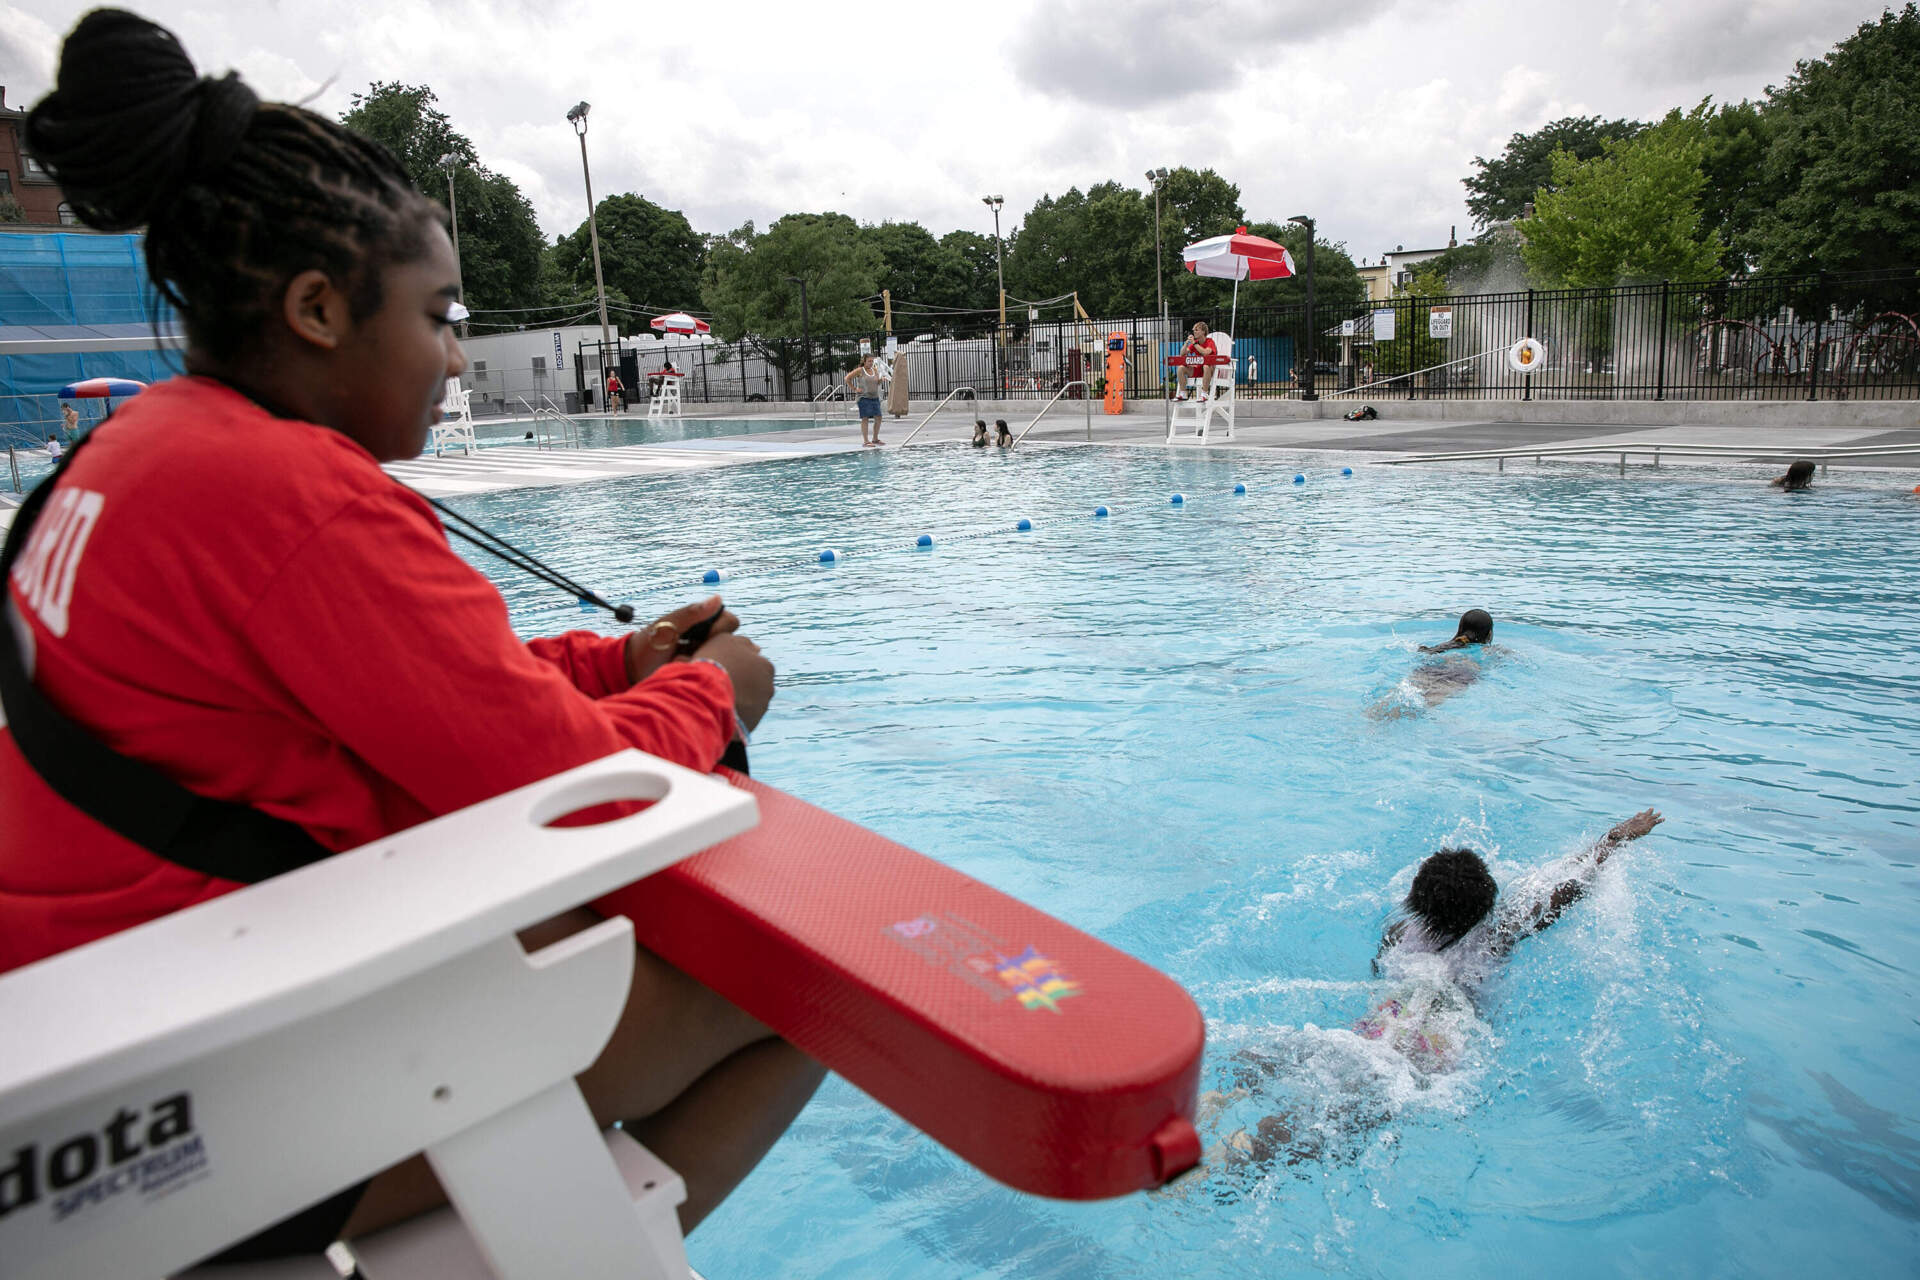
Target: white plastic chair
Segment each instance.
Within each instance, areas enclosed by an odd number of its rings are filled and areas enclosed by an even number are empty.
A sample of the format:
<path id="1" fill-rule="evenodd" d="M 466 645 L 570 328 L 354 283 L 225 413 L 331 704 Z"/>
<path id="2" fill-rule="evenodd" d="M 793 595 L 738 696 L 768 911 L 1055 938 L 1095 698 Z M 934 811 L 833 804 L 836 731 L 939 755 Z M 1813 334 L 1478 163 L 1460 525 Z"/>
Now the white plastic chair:
<path id="1" fill-rule="evenodd" d="M 438 458 L 446 448 L 460 447 L 470 457 L 477 446 L 470 404 L 472 392 L 463 387 L 457 377 L 447 379 L 442 405 L 442 420 L 431 429 L 427 448 Z"/>
<path id="2" fill-rule="evenodd" d="M 758 810 L 744 791 L 629 750 L 364 847 L 0 976 L 0 1270 L 11 1280 L 130 1280 L 166 1276 L 423 1150 L 454 1206 L 353 1243 L 365 1280 L 549 1280 L 560 1277 L 686 1278 L 689 1273 L 675 1211 L 685 1194 L 679 1178 L 627 1136 L 599 1133 L 573 1080 L 604 1048 L 625 1002 L 635 958 L 631 923 L 615 917 L 528 956 L 515 933 L 754 826 Z M 337 1280 L 319 1256 L 191 1273 L 229 1280 Z M 658 800 L 647 810 L 597 827 L 549 828 L 547 822 L 584 807 L 626 797 Z"/>
<path id="3" fill-rule="evenodd" d="M 665 375 L 659 377 L 649 397 L 647 416 L 651 419 L 681 416 L 681 378 L 677 375 Z"/>
<path id="4" fill-rule="evenodd" d="M 1199 399 L 1200 378 L 1186 379 L 1186 369 L 1176 370 L 1184 387 L 1186 399 L 1174 401 L 1168 427 L 1168 441 L 1174 440 L 1187 431 L 1202 443 L 1216 435 L 1228 440 L 1234 439 L 1236 363 L 1210 366 L 1214 375 L 1205 401 Z M 1231 335 L 1218 332 L 1209 335 L 1215 354 L 1231 358 L 1233 342 Z"/>

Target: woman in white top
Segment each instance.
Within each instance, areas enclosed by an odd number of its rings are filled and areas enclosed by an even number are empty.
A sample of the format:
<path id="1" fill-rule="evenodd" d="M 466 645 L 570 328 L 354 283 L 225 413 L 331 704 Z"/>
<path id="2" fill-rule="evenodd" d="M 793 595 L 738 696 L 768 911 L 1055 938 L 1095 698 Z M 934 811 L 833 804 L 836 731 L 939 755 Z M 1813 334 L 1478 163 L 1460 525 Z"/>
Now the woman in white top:
<path id="1" fill-rule="evenodd" d="M 861 426 L 863 447 L 877 447 L 883 443 L 879 437 L 885 383 L 890 380 L 877 364 L 876 357 L 870 354 L 863 357 L 859 366 L 846 375 L 845 381 L 856 397 Z"/>

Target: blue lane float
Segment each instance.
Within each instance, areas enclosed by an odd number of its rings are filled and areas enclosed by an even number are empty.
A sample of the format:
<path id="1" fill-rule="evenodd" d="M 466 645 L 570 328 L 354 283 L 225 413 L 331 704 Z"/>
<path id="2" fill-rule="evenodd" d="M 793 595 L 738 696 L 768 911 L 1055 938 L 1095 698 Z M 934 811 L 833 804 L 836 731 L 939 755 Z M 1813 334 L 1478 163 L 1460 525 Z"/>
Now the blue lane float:
<path id="1" fill-rule="evenodd" d="M 1176 506 L 1183 505 L 1185 501 L 1184 494 L 1177 492 L 1171 495 L 1170 504 Z"/>
<path id="2" fill-rule="evenodd" d="M 1020 518 L 1016 525 L 1016 530 L 1022 532 L 1031 531 L 1033 526 L 1030 519 L 1024 518 Z"/>
<path id="3" fill-rule="evenodd" d="M 1105 518 L 1109 516 L 1109 510 L 1106 506 L 1102 505 L 1095 508 L 1093 514 L 1094 518 Z"/>
<path id="4" fill-rule="evenodd" d="M 1292 484 L 1303 485 L 1305 482 L 1305 476 L 1302 474 L 1296 474 L 1293 478 Z"/>
<path id="5" fill-rule="evenodd" d="M 722 581 L 722 572 L 717 568 L 709 568 L 703 572 L 701 579 L 702 583 L 710 585 Z"/>
<path id="6" fill-rule="evenodd" d="M 838 554 L 834 549 L 828 548 L 820 551 L 818 557 L 819 563 L 834 563 L 838 558 Z"/>
<path id="7" fill-rule="evenodd" d="M 1343 467 L 1341 473 L 1344 476 L 1353 476 L 1353 471 L 1351 467 Z"/>
<path id="8" fill-rule="evenodd" d="M 930 534 L 920 534 L 916 541 L 916 546 L 922 548 L 927 548 L 933 546 L 933 540 Z"/>
<path id="9" fill-rule="evenodd" d="M 1233 490 L 1235 495 L 1245 495 L 1248 489 L 1244 483 L 1236 483 Z"/>

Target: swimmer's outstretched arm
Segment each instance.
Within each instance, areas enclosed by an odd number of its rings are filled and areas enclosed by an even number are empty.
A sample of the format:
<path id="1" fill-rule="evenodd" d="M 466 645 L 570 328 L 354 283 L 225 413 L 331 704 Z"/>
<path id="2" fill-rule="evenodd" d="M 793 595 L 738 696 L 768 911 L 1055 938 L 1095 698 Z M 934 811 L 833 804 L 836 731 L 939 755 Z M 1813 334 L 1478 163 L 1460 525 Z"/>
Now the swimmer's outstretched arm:
<path id="1" fill-rule="evenodd" d="M 1556 921 L 1564 910 L 1584 895 L 1596 872 L 1619 847 L 1648 833 L 1665 819 L 1650 807 L 1617 824 L 1579 857 L 1577 875 L 1557 885 L 1548 895 L 1503 918 L 1497 931 L 1495 948 L 1503 953 L 1523 938 L 1546 928 Z"/>

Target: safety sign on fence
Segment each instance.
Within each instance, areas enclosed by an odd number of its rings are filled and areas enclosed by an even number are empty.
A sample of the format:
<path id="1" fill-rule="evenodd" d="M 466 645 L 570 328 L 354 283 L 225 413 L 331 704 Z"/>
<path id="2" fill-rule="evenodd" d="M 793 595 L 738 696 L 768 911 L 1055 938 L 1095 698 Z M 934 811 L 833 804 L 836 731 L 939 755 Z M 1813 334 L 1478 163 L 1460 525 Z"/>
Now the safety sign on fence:
<path id="1" fill-rule="evenodd" d="M 1375 341 L 1382 342 L 1395 340 L 1395 312 L 1390 309 L 1378 309 L 1372 312 L 1372 335 Z"/>
<path id="2" fill-rule="evenodd" d="M 1435 339 L 1448 339 L 1452 337 L 1453 317 L 1453 310 L 1450 306 L 1429 308 L 1429 337 Z"/>

